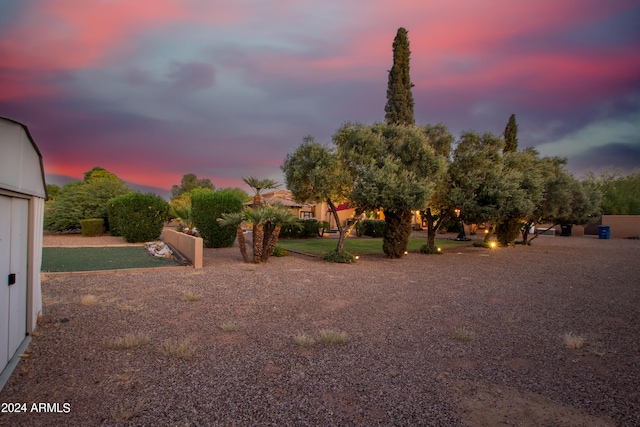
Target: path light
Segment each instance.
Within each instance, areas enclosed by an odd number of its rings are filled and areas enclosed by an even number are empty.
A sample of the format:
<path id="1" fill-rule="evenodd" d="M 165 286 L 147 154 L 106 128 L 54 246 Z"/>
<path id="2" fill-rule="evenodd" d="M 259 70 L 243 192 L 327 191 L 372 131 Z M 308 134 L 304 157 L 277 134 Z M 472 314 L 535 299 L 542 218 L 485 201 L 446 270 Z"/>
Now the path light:
<path id="1" fill-rule="evenodd" d="M 439 247 L 437 247 L 437 252 L 441 252 L 441 248 Z"/>
<path id="2" fill-rule="evenodd" d="M 404 254 L 405 256 L 408 255 L 408 251 L 404 251 Z"/>
<path id="3" fill-rule="evenodd" d="M 359 256 L 357 254 L 355 257 L 355 260 L 359 260 Z"/>
<path id="4" fill-rule="evenodd" d="M 496 248 L 497 245 L 495 241 L 491 241 L 493 242 L 490 242 L 490 246 L 492 249 Z"/>

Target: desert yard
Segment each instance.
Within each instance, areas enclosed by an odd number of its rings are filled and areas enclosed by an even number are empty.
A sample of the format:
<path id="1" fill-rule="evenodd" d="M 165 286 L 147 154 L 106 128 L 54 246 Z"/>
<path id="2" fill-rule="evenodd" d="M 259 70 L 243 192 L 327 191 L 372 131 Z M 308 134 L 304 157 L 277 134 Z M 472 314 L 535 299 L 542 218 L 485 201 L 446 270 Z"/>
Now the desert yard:
<path id="1" fill-rule="evenodd" d="M 27 352 L 0 394 L 0 403 L 26 403 L 27 413 L 0 413 L 0 425 L 15 426 L 105 425 L 344 426 L 400 425 L 413 426 L 640 426 L 640 241 L 583 237 L 539 237 L 531 247 L 488 249 L 467 247 L 429 256 L 413 253 L 397 261 L 378 256 L 364 256 L 354 265 L 331 264 L 300 255 L 271 259 L 264 265 L 242 264 L 238 249 L 205 249 L 204 269 L 53 277 L 43 279 L 44 316 Z M 60 414 L 30 411 L 32 403 L 59 404 Z"/>

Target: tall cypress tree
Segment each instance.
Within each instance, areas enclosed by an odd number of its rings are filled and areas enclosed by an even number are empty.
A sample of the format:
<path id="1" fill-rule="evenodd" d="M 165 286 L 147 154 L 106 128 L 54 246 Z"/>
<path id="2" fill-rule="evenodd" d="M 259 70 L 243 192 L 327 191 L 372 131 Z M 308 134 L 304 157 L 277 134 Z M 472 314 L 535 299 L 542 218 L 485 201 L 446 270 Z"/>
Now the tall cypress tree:
<path id="1" fill-rule="evenodd" d="M 511 115 L 505 129 L 504 134 L 505 145 L 503 151 L 504 152 L 516 152 L 518 147 L 518 137 L 517 139 L 518 127 L 516 121 L 515 114 L 511 114 Z"/>
<path id="2" fill-rule="evenodd" d="M 387 103 L 385 107 L 385 119 L 387 124 L 406 125 L 415 125 L 414 112 L 414 102 L 411 89 L 414 85 L 411 83 L 409 62 L 410 60 L 410 53 L 408 37 L 408 31 L 401 27 L 398 31 L 393 43 L 393 66 L 389 72 L 387 94 Z"/>

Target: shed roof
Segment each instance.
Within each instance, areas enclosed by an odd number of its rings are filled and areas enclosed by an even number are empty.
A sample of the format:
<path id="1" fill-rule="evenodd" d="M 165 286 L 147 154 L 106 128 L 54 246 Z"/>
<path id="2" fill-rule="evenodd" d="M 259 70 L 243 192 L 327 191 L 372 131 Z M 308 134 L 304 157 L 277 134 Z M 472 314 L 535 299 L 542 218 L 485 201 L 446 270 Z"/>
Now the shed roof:
<path id="1" fill-rule="evenodd" d="M 42 156 L 27 127 L 23 124 L 7 118 L 0 117 L 0 188 L 27 195 L 46 198 L 46 188 Z"/>

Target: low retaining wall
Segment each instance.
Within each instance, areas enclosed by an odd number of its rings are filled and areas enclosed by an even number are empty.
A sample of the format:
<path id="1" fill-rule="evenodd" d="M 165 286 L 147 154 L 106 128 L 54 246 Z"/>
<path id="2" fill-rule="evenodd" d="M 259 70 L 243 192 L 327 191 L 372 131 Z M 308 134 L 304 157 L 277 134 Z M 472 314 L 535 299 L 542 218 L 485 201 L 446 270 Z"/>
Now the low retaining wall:
<path id="1" fill-rule="evenodd" d="M 203 239 L 182 233 L 168 228 L 164 228 L 161 237 L 163 241 L 170 244 L 174 247 L 186 258 L 190 261 L 195 268 L 202 268 L 203 250 Z"/>

